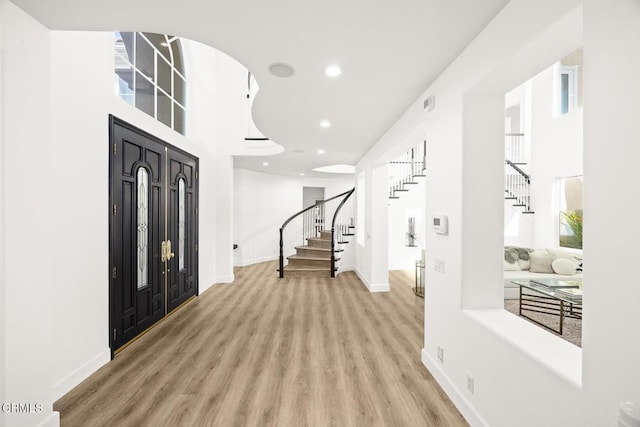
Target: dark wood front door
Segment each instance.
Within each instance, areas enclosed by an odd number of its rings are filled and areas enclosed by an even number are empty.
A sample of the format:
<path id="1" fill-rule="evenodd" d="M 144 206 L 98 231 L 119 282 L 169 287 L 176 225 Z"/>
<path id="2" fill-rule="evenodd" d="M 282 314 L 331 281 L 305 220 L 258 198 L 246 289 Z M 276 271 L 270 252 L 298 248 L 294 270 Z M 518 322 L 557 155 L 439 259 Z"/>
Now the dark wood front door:
<path id="1" fill-rule="evenodd" d="M 197 200 L 197 159 L 114 117 L 110 117 L 110 257 L 110 338 L 112 354 L 197 293 Z"/>
<path id="2" fill-rule="evenodd" d="M 197 165 L 195 160 L 178 152 L 172 151 L 168 153 L 168 210 L 169 214 L 167 223 L 168 227 L 167 234 L 172 246 L 173 255 L 168 264 L 168 298 L 168 312 L 172 311 L 196 293 L 197 287 L 197 273 L 198 269 L 197 258 L 197 230 L 195 226 L 197 222 L 197 208 L 196 204 L 197 186 Z"/>

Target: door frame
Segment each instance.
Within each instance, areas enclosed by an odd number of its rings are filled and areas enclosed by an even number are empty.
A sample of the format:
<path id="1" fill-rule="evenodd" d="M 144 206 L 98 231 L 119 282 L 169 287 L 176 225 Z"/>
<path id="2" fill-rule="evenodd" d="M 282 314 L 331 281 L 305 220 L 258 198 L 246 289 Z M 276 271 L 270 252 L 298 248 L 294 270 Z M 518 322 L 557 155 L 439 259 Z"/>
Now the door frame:
<path id="1" fill-rule="evenodd" d="M 112 269 L 114 264 L 113 253 L 113 249 L 115 245 L 115 237 L 113 227 L 114 212 L 112 207 L 114 206 L 112 187 L 113 181 L 112 171 L 113 167 L 113 156 L 116 145 L 114 139 L 116 126 L 122 127 L 143 137 L 165 148 L 179 153 L 194 160 L 196 166 L 194 203 L 197 214 L 195 216 L 195 240 L 194 244 L 197 249 L 199 244 L 199 158 L 192 154 L 155 136 L 148 132 L 110 113 L 108 119 L 109 126 L 108 151 L 109 155 L 108 168 L 108 178 L 109 182 L 108 189 L 109 200 L 108 211 L 108 221 L 109 225 L 108 229 L 109 237 L 108 258 L 109 266 L 108 270 L 109 296 L 109 312 L 108 331 L 110 352 L 112 361 L 115 355 L 113 331 L 114 330 L 113 305 L 112 297 L 114 290 L 114 279 L 112 275 Z M 160 322 L 176 311 L 180 306 L 171 312 L 168 312 L 168 308 L 166 302 L 166 274 L 165 277 L 165 313 L 162 318 L 125 344 L 118 349 L 122 349 L 150 330 Z M 199 296 L 199 250 L 196 249 L 195 264 L 195 296 Z M 165 222 L 169 220 L 165 217 Z"/>

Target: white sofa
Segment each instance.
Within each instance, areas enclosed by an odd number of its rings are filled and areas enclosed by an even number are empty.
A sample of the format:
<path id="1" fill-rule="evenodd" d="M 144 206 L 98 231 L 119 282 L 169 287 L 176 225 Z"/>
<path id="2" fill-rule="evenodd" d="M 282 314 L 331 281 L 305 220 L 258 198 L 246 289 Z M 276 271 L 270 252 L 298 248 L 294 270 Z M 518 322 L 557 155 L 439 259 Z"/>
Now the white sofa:
<path id="1" fill-rule="evenodd" d="M 582 272 L 576 272 L 573 274 L 563 274 L 532 272 L 527 269 L 523 270 L 514 270 L 504 271 L 504 299 L 519 299 L 519 286 L 513 283 L 513 281 L 528 281 L 534 279 L 543 279 L 550 278 L 564 280 L 582 280 Z M 581 251 L 567 251 L 560 249 L 536 249 L 536 251 L 547 251 L 558 254 L 562 258 L 571 256 L 575 257 L 577 264 L 582 257 Z"/>

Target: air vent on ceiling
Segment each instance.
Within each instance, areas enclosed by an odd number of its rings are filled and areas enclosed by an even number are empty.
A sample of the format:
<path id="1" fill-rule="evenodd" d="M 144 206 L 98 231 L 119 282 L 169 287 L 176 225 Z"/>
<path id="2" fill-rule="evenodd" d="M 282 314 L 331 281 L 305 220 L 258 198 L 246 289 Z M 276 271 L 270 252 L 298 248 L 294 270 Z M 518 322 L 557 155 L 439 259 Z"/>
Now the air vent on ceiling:
<path id="1" fill-rule="evenodd" d="M 426 111 L 432 111 L 435 105 L 435 98 L 434 96 L 430 96 L 424 100 L 423 107 Z"/>
<path id="2" fill-rule="evenodd" d="M 277 77 L 284 78 L 288 78 L 294 74 L 294 70 L 292 66 L 286 63 L 281 62 L 277 62 L 272 64 L 268 68 L 270 73 Z"/>

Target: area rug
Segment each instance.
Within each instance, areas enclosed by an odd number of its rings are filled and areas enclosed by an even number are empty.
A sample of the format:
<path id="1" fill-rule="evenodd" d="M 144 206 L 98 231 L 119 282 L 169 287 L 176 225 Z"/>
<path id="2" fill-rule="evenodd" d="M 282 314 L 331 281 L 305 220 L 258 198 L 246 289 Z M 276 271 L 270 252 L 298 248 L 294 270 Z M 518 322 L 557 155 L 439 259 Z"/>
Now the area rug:
<path id="1" fill-rule="evenodd" d="M 582 336 L 582 323 L 580 319 L 565 318 L 562 335 L 545 328 L 549 332 L 561 337 L 567 341 L 572 343 L 581 348 Z M 554 328 L 557 328 L 558 322 L 558 316 L 539 313 L 527 312 L 527 316 L 531 317 L 539 322 Z M 513 300 L 504 300 L 504 309 L 518 316 L 518 299 Z M 540 326 L 532 322 L 531 323 L 539 327 Z"/>

